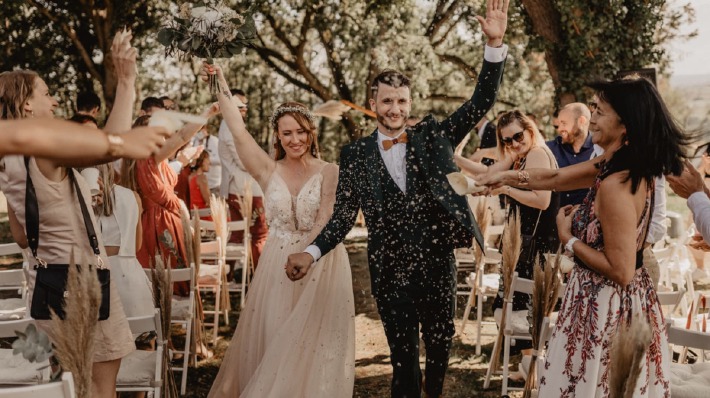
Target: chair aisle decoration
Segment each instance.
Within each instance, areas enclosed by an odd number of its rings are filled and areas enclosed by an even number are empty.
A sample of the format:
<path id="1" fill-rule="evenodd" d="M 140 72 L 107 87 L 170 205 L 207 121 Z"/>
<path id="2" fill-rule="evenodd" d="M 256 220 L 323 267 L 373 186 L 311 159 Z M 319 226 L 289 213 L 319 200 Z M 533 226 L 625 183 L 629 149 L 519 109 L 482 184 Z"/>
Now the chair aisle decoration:
<path id="1" fill-rule="evenodd" d="M 543 326 L 543 320 L 550 317 L 554 309 L 557 302 L 560 290 L 561 278 L 559 272 L 559 268 L 562 256 L 561 247 L 554 256 L 548 254 L 546 263 L 544 269 L 540 265 L 540 257 L 535 258 L 534 272 L 533 275 L 534 284 L 532 298 L 532 319 L 530 319 L 530 323 L 533 346 L 532 357 L 525 385 L 523 398 L 536 397 L 538 388 L 537 366 L 537 359 L 546 342 L 541 341 L 541 333 Z"/>
<path id="2" fill-rule="evenodd" d="M 515 271 L 515 267 L 518 261 L 522 244 L 520 222 L 520 217 L 517 212 L 508 218 L 503 234 L 502 270 L 504 297 L 507 298 L 512 297 L 511 292 L 511 287 Z M 484 388 L 488 388 L 489 381 L 493 371 L 498 369 L 500 365 L 499 363 L 506 325 L 506 315 L 505 306 L 506 302 L 502 311 L 498 334 L 495 343 L 486 377 L 484 384 Z"/>
<path id="3" fill-rule="evenodd" d="M 243 219 L 244 227 L 244 231 L 242 247 L 230 245 L 228 245 L 226 254 L 228 260 L 235 260 L 241 263 L 242 271 L 242 277 L 241 286 L 239 290 L 241 292 L 240 303 L 240 307 L 244 308 L 246 297 L 246 292 L 256 266 L 253 262 L 253 258 L 251 254 L 251 244 L 250 227 L 252 223 L 253 209 L 253 197 L 251 189 L 251 185 L 247 182 L 244 187 L 244 194 L 238 197 L 238 202 Z M 235 264 L 235 270 L 237 269 Z"/>
<path id="4" fill-rule="evenodd" d="M 609 374 L 609 386 L 610 398 L 629 398 L 633 397 L 637 382 L 641 372 L 642 367 L 642 363 L 645 359 L 645 354 L 650 344 L 652 336 L 651 328 L 645 319 L 636 314 L 631 320 L 629 325 L 622 321 L 618 332 L 613 339 L 610 355 Z"/>
<path id="5" fill-rule="evenodd" d="M 95 347 L 94 343 L 101 300 L 101 290 L 96 272 L 92 271 L 84 258 L 80 266 L 68 266 L 66 291 L 72 293 L 65 296 L 64 304 L 65 314 L 65 319 L 61 319 L 51 310 L 54 349 L 54 353 L 63 371 L 71 372 L 74 378 L 77 398 L 87 398 L 91 396 L 93 355 Z M 74 257 L 72 253 L 70 263 L 74 264 Z"/>
<path id="6" fill-rule="evenodd" d="M 156 255 L 151 279 L 153 284 L 153 290 L 156 307 L 160 312 L 160 322 L 162 337 L 164 341 L 170 341 L 171 335 L 171 325 L 172 307 L 173 285 L 170 270 L 164 266 L 166 262 L 159 256 Z M 173 397 L 177 396 L 177 389 L 174 377 L 171 368 L 171 360 L 169 350 L 164 350 L 162 357 L 162 372 L 163 388 L 161 391 L 162 397 Z"/>

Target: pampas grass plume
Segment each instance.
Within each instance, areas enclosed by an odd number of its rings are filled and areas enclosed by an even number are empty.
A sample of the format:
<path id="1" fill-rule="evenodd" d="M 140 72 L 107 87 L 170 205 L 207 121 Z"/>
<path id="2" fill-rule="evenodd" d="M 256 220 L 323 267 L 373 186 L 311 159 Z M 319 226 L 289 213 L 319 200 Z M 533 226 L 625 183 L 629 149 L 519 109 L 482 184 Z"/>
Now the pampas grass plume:
<path id="1" fill-rule="evenodd" d="M 645 354 L 650 344 L 652 336 L 652 331 L 647 321 L 639 315 L 634 315 L 629 326 L 622 320 L 617 333 L 613 338 L 610 355 L 609 376 L 609 389 L 611 398 L 629 398 L 633 397 L 636 384 L 641 372 L 643 362 L 645 362 Z"/>

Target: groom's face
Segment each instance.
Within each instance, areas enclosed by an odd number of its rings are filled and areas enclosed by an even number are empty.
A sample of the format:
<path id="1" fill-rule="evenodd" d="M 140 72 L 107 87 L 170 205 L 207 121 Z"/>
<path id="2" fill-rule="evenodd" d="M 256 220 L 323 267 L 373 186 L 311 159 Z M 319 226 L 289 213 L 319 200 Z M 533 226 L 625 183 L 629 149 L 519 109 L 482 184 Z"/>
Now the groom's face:
<path id="1" fill-rule="evenodd" d="M 385 84 L 379 83 L 375 98 L 370 99 L 371 110 L 375 112 L 378 120 L 378 126 L 381 130 L 384 129 L 383 133 L 397 132 L 403 129 L 405 126 L 411 110 L 411 100 L 409 87 L 401 86 L 396 88 Z"/>

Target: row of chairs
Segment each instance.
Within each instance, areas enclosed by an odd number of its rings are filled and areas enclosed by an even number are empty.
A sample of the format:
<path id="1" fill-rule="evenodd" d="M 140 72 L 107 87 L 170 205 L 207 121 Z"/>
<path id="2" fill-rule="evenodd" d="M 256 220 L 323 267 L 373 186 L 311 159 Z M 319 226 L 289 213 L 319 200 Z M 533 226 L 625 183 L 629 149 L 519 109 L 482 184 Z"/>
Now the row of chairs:
<path id="1" fill-rule="evenodd" d="M 155 397 L 159 397 L 163 386 L 162 373 L 162 359 L 165 343 L 162 334 L 160 311 L 156 308 L 154 314 L 140 317 L 128 318 L 129 325 L 133 334 L 138 335 L 149 332 L 156 333 L 156 351 L 148 351 L 136 350 L 122 360 L 117 379 L 117 391 L 142 391 L 150 393 Z M 73 381 L 68 373 L 63 379 L 61 383 L 47 383 L 49 379 L 49 362 L 31 363 L 18 355 L 13 355 L 12 349 L 0 349 L 0 381 L 0 385 L 27 386 L 23 387 L 0 388 L 0 396 L 15 397 L 74 397 L 74 391 Z M 0 338 L 9 338 L 16 337 L 16 331 L 24 332 L 30 324 L 36 322 L 30 318 L 0 322 Z"/>

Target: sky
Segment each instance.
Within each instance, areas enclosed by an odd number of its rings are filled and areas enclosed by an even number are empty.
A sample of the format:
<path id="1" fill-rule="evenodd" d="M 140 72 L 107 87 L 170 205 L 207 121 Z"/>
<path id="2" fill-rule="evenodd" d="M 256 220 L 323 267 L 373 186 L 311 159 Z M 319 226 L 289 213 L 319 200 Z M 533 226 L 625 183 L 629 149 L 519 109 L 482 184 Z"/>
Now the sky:
<path id="1" fill-rule="evenodd" d="M 672 75 L 675 76 L 710 74 L 710 22 L 710 0 L 674 0 L 673 3 L 678 4 L 691 3 L 695 10 L 695 23 L 682 29 L 685 33 L 696 29 L 699 35 L 694 38 L 684 42 L 673 42 L 668 49 L 672 58 Z"/>

